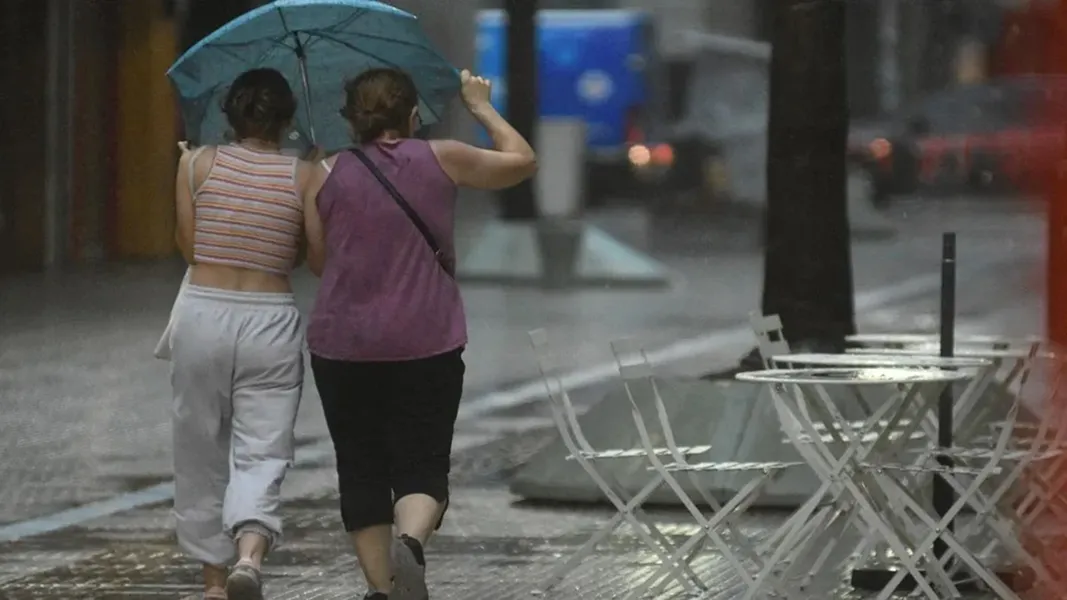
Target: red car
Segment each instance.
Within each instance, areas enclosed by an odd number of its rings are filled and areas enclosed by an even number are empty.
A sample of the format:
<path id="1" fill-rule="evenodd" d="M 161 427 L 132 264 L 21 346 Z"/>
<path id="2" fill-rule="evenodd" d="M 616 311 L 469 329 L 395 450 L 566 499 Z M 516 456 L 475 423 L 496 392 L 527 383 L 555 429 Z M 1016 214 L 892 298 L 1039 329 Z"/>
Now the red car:
<path id="1" fill-rule="evenodd" d="M 1058 107 L 1067 108 L 1067 77 L 1029 76 L 993 80 L 984 83 L 955 87 L 934 94 L 885 123 L 861 123 L 854 126 L 849 139 L 850 158 L 867 173 L 876 201 L 886 203 L 892 196 L 920 191 L 959 193 L 1026 190 L 1056 169 L 1055 163 L 1065 139 L 1066 112 Z"/>

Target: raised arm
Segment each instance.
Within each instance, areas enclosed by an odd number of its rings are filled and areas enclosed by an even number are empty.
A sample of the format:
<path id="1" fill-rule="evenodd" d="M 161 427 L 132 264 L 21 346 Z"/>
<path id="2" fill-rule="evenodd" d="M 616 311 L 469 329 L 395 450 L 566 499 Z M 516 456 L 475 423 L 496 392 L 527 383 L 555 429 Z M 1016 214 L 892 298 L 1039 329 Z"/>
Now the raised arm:
<path id="1" fill-rule="evenodd" d="M 537 169 L 537 159 L 532 147 L 496 110 L 490 102 L 491 92 L 490 83 L 484 78 L 475 76 L 465 69 L 462 74 L 462 96 L 470 113 L 484 126 L 491 136 L 494 146 L 492 150 L 480 148 L 454 140 L 439 140 L 432 142 L 432 147 L 446 173 L 459 185 L 488 190 L 497 190 L 513 186 L 533 176 Z"/>

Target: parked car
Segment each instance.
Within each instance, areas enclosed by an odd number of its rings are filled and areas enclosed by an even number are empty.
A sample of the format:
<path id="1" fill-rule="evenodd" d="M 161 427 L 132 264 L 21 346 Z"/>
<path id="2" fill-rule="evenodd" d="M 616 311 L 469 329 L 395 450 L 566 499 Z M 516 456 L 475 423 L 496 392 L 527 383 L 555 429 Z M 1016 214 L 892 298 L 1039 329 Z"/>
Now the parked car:
<path id="1" fill-rule="evenodd" d="M 958 86 L 935 93 L 885 121 L 853 124 L 849 140 L 849 157 L 865 171 L 877 203 L 888 203 L 893 196 L 921 191 L 940 192 L 993 193 L 1026 189 L 1053 171 L 1065 138 L 1063 124 L 1044 118 L 1052 105 L 1062 106 L 1067 92 L 1067 78 L 1031 76 L 997 79 L 983 83 Z"/>
<path id="2" fill-rule="evenodd" d="M 690 51 L 666 63 L 667 80 L 664 84 L 669 100 L 660 116 L 660 145 L 672 150 L 668 168 L 660 168 L 654 194 L 649 199 L 653 212 L 703 212 L 715 209 L 727 200 L 734 207 L 760 212 L 764 206 L 769 95 L 769 44 L 723 35 L 690 32 L 688 39 Z"/>
<path id="3" fill-rule="evenodd" d="M 671 168 L 675 155 L 671 146 L 656 141 L 657 106 L 664 89 L 659 84 L 654 21 L 649 13 L 638 10 L 568 10 L 539 10 L 537 26 L 540 117 L 580 119 L 586 126 L 585 194 L 587 203 L 597 205 L 619 197 L 641 197 L 643 186 L 657 184 L 661 170 Z M 494 105 L 503 112 L 507 103 L 506 56 L 506 16 L 499 9 L 479 12 L 477 19 L 477 70 L 494 81 Z"/>

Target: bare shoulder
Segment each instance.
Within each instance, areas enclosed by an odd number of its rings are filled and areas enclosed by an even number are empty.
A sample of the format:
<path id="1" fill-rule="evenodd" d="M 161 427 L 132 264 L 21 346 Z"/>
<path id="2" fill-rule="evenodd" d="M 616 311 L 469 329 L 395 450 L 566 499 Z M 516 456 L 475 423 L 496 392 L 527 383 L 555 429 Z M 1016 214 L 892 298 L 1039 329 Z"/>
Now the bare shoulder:
<path id="1" fill-rule="evenodd" d="M 217 146 L 205 146 L 200 150 L 193 150 L 191 154 L 195 162 L 194 167 L 198 174 L 206 175 L 210 170 L 215 161 L 217 150 Z"/>
<path id="2" fill-rule="evenodd" d="M 199 188 L 208 177 L 215 161 L 216 150 L 216 146 L 203 146 L 203 147 L 192 149 L 181 154 L 179 162 L 179 175 L 184 178 L 191 168 L 193 177 L 194 189 Z"/>
<path id="3" fill-rule="evenodd" d="M 203 147 L 192 148 L 182 151 L 179 160 L 179 164 L 183 167 L 187 167 L 192 164 L 198 167 L 204 163 L 212 163 L 216 150 L 216 146 L 201 146 Z"/>

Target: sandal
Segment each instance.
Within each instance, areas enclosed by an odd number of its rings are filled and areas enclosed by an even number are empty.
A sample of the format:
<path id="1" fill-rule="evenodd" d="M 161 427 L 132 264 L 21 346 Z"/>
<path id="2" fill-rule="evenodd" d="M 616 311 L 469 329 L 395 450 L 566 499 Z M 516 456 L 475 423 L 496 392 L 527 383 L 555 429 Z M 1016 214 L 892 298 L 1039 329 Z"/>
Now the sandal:
<path id="1" fill-rule="evenodd" d="M 232 569 L 227 579 L 226 588 L 227 597 L 221 600 L 263 600 L 262 588 L 260 571 L 250 564 L 243 562 L 239 562 Z"/>

